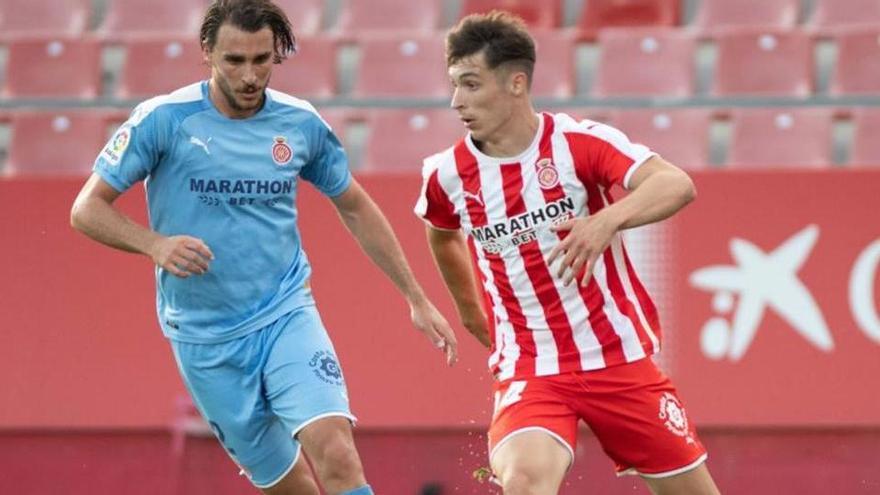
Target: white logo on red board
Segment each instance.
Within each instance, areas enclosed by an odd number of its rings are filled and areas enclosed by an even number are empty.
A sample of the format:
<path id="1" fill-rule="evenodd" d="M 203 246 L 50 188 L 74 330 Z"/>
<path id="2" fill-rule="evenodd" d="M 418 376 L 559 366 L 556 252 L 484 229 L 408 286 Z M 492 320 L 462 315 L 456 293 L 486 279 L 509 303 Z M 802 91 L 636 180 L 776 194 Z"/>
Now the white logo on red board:
<path id="1" fill-rule="evenodd" d="M 291 160 L 293 155 L 293 151 L 289 144 L 288 145 L 284 136 L 276 136 L 274 139 L 274 143 L 272 147 L 272 157 L 274 162 L 279 166 L 287 165 Z"/>
<path id="2" fill-rule="evenodd" d="M 733 238 L 730 245 L 731 254 L 737 265 L 715 265 L 702 268 L 691 274 L 690 283 L 697 288 L 715 292 L 713 307 L 720 314 L 732 312 L 737 296 L 739 304 L 730 322 L 722 316 L 713 317 L 703 326 L 701 340 L 702 352 L 711 359 L 728 358 L 735 361 L 743 357 L 753 340 L 766 309 L 771 308 L 786 321 L 803 337 L 820 350 L 830 352 L 834 347 L 833 339 L 820 309 L 809 290 L 797 276 L 797 272 L 808 258 L 819 236 L 819 226 L 809 225 L 769 253 L 765 253 L 758 247 L 745 239 Z"/>
<path id="3" fill-rule="evenodd" d="M 554 163 L 548 158 L 543 158 L 536 163 L 536 171 L 539 184 L 542 189 L 550 189 L 556 187 L 559 183 L 559 174 Z"/>

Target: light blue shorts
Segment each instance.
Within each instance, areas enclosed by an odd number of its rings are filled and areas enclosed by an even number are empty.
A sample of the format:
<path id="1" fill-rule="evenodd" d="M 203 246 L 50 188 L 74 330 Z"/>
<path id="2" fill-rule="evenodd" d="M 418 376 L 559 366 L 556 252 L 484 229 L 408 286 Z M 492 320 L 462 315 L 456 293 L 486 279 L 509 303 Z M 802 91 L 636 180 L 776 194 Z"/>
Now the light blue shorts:
<path id="1" fill-rule="evenodd" d="M 217 344 L 198 344 L 170 341 L 182 377 L 197 407 L 229 454 L 256 486 L 263 489 L 277 483 L 291 470 L 299 457 L 301 447 L 295 437 L 302 428 L 319 419 L 330 416 L 341 416 L 355 420 L 350 411 L 347 392 L 339 362 L 316 308 L 312 305 L 297 309 L 264 328 L 234 340 Z"/>

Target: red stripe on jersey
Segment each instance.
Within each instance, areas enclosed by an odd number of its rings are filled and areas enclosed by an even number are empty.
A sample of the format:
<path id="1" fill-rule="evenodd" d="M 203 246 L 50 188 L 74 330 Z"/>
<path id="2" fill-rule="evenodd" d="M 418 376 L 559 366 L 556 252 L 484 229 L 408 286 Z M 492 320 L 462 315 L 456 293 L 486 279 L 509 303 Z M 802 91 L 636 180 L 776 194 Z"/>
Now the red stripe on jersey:
<path id="1" fill-rule="evenodd" d="M 586 287 L 580 286 L 579 291 L 582 299 L 586 305 L 589 313 L 589 319 L 594 334 L 601 345 L 603 356 L 606 366 L 628 362 L 623 351 L 621 338 L 615 331 L 604 310 L 605 298 L 593 275 Z M 573 134 L 565 134 L 572 155 L 577 176 L 582 183 L 587 193 L 587 205 L 590 217 L 597 214 L 604 206 L 599 189 L 587 176 L 582 175 L 582 170 L 587 170 L 578 164 L 587 158 L 588 149 L 584 149 L 583 143 L 573 142 Z"/>
<path id="2" fill-rule="evenodd" d="M 440 185 L 437 169 L 429 177 L 425 193 L 428 199 L 426 211 L 424 216 L 434 226 L 446 229 L 455 230 L 460 228 L 460 219 L 455 213 L 455 209 L 447 194 Z"/>
<path id="3" fill-rule="evenodd" d="M 613 184 L 622 185 L 627 172 L 634 162 L 634 160 L 622 152 L 611 143 L 595 136 L 579 133 L 564 133 L 573 157 L 577 175 L 584 182 L 609 187 Z"/>
<path id="4" fill-rule="evenodd" d="M 542 307 L 544 315 L 556 345 L 560 372 L 580 371 L 580 355 L 574 343 L 572 330 L 557 290 L 540 247 L 536 241 L 520 244 L 518 249 L 536 296 Z M 503 187 L 506 205 L 506 213 L 508 217 L 514 217 L 527 212 L 523 196 L 522 164 L 501 165 Z"/>
<path id="5" fill-rule="evenodd" d="M 631 284 L 647 321 L 654 333 L 654 335 L 659 341 L 661 337 L 661 328 L 658 311 L 652 299 L 638 277 L 628 255 L 626 249 L 622 245 L 622 250 L 627 271 Z"/>
<path id="6" fill-rule="evenodd" d="M 495 285 L 514 331 L 516 342 L 520 349 L 520 355 L 532 356 L 536 355 L 534 338 L 529 330 L 518 299 L 510 283 L 504 262 L 499 253 L 490 253 L 484 250 L 484 256 L 489 262 Z M 463 140 L 456 147 L 454 152 L 456 165 L 458 174 L 462 181 L 466 204 L 473 228 L 482 227 L 488 225 L 488 220 L 486 215 L 484 198 L 477 159 L 467 148 Z M 518 359 L 515 366 L 515 376 L 535 376 L 534 361 Z M 531 364 L 530 370 L 524 368 Z"/>
<path id="7" fill-rule="evenodd" d="M 653 343 L 631 300 L 627 298 L 620 277 L 625 275 L 618 273 L 616 265 L 612 265 L 614 260 L 610 248 L 606 252 L 606 263 L 612 264 L 608 271 L 608 282 L 610 288 L 613 282 L 615 288 L 611 290 L 618 307 L 622 313 L 629 318 L 637 332 L 641 346 L 647 354 L 653 353 Z M 654 305 L 631 266 L 627 266 L 627 271 L 626 275 L 629 279 L 641 307 L 642 311 L 652 328 L 657 328 L 655 321 L 651 321 L 649 315 L 653 314 L 656 321 L 658 317 Z M 605 198 L 609 204 L 613 203 L 613 198 L 608 190 L 605 190 Z M 622 242 L 621 249 L 625 262 L 629 265 L 628 256 Z"/>

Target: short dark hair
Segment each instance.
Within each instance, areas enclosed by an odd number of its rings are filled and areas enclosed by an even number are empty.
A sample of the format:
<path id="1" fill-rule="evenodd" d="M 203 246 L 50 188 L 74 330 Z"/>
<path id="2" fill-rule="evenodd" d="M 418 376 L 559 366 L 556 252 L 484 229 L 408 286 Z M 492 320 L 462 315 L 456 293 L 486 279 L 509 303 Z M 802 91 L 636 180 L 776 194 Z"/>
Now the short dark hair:
<path id="1" fill-rule="evenodd" d="M 484 51 L 486 63 L 491 70 L 503 65 L 515 66 L 525 72 L 530 86 L 532 79 L 536 57 L 534 40 L 530 36 L 522 19 L 507 12 L 494 10 L 486 14 L 474 14 L 464 17 L 446 36 L 446 53 L 447 65 L 453 65 L 462 59 Z"/>
<path id="2" fill-rule="evenodd" d="M 267 26 L 271 28 L 274 38 L 274 63 L 278 64 L 290 54 L 296 52 L 296 40 L 290 22 L 282 9 L 269 0 L 215 0 L 209 7 L 205 14 L 200 30 L 200 43 L 211 51 L 217 42 L 217 34 L 221 26 L 227 22 L 238 28 L 248 32 L 256 32 Z"/>

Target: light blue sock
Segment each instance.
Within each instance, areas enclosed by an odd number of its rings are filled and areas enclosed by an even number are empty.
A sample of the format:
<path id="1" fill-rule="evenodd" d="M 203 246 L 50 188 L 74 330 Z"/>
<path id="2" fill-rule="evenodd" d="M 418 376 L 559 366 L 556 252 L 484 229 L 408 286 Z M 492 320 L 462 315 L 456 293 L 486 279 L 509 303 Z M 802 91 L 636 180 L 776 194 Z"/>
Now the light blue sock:
<path id="1" fill-rule="evenodd" d="M 340 495 L 374 495 L 374 493 L 369 485 L 365 485 L 358 488 L 345 492 Z"/>

